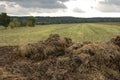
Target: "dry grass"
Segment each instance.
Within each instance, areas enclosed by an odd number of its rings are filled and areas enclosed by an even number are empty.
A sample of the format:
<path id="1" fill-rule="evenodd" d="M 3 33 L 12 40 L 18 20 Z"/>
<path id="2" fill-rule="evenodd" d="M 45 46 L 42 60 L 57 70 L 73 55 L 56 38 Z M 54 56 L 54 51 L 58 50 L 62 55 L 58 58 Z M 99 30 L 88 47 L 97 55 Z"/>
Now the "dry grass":
<path id="1" fill-rule="evenodd" d="M 84 42 L 85 41 L 100 42 L 104 42 L 102 41 L 106 42 L 108 41 L 113 37 L 120 34 L 120 27 L 118 26 L 112 25 L 96 24 L 84 24 L 80 23 L 82 24 L 63 24 L 47 25 L 38 25 L 35 27 L 26 27 L 11 29 L 0 29 L 0 46 L 18 45 L 22 45 L 25 44 L 38 42 L 40 40 L 45 40 L 49 35 L 50 34 L 61 34 L 59 35 L 66 37 L 64 36 L 69 37 L 73 39 L 73 41 L 77 42 L 78 41 Z"/>

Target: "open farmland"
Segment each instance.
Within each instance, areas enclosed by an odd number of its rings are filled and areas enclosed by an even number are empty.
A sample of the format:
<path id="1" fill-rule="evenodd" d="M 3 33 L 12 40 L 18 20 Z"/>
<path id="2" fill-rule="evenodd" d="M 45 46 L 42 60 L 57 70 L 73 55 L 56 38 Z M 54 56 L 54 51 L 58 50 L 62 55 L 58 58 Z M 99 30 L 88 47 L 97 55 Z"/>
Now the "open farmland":
<path id="1" fill-rule="evenodd" d="M 0 80 L 119 80 L 120 78 L 120 36 L 118 36 L 109 40 L 109 41 L 105 43 L 85 42 L 84 43 L 78 42 L 74 42 L 68 37 L 61 37 L 61 36 L 57 34 L 53 34 L 44 40 L 40 42 L 33 43 L 25 45 L 17 46 L 6 46 L 0 47 Z"/>
<path id="2" fill-rule="evenodd" d="M 120 0 L 0 0 L 0 80 L 120 80 Z"/>
<path id="3" fill-rule="evenodd" d="M 116 36 L 120 34 L 120 28 L 119 26 L 104 24 L 99 24 L 95 23 L 97 24 L 62 24 L 56 25 L 58 24 L 50 25 L 39 25 L 35 27 L 25 27 L 10 29 L 4 29 L 2 26 L 0 29 L 0 80 L 119 80 L 120 78 L 120 36 Z"/>
<path id="4" fill-rule="evenodd" d="M 35 27 L 24 27 L 12 29 L 6 29 L 0 28 L 0 46 L 16 45 L 20 45 L 29 43 L 33 43 L 38 41 L 46 39 L 49 35 L 50 34 L 56 34 L 56 33 L 62 36 L 64 36 L 72 38 L 74 42 L 79 41 L 83 42 L 84 41 L 89 41 L 100 42 L 104 41 L 105 42 L 109 40 L 113 37 L 120 34 L 120 26 L 114 25 L 99 24 L 95 24 L 88 23 L 84 24 L 62 24 L 46 25 L 38 25 Z"/>

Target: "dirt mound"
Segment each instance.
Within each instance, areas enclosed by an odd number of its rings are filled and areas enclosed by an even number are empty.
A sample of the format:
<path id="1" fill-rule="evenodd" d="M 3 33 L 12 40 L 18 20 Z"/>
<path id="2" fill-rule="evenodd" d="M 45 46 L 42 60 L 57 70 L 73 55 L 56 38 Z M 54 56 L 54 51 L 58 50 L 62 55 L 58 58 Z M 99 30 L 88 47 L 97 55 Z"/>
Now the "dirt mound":
<path id="1" fill-rule="evenodd" d="M 14 58 L 12 54 L 13 54 L 13 51 L 17 48 L 19 47 L 17 46 L 3 46 L 5 47 L 0 47 L 0 66 L 5 66 L 7 64 L 12 64 L 10 63 L 14 62 Z"/>
<path id="2" fill-rule="evenodd" d="M 7 58 L 8 56 L 12 56 L 12 60 L 11 58 L 8 58 L 10 63 L 11 64 L 4 63 L 7 65 L 1 66 L 0 71 L 0 73 L 1 79 L 10 80 L 16 79 L 21 80 L 119 80 L 120 78 L 120 47 L 118 47 L 119 45 L 120 40 L 119 37 L 113 39 L 106 43 L 97 43 L 87 42 L 81 43 L 79 42 L 73 43 L 71 39 L 69 38 L 61 37 L 57 34 L 53 35 L 50 35 L 50 37 L 44 41 L 40 41 L 36 43 L 18 47 L 13 49 L 10 49 L 11 54 L 6 53 L 7 51 L 5 50 L 5 54 L 3 54 L 3 56 L 6 54 L 7 54 Z M 5 75 L 6 71 L 10 75 L 6 76 Z M 1 69 L 5 69 L 3 70 L 1 70 Z"/>
<path id="3" fill-rule="evenodd" d="M 61 37 L 57 34 L 52 35 L 52 33 L 49 38 L 44 41 L 40 41 L 37 43 L 29 44 L 20 46 L 16 51 L 18 55 L 19 56 L 34 60 L 39 61 L 39 60 L 43 60 L 51 56 L 52 56 L 56 57 L 61 56 L 65 54 L 65 50 L 70 46 L 73 44 L 71 39 L 70 38 L 62 37 Z"/>
<path id="4" fill-rule="evenodd" d="M 114 44 L 119 46 L 120 48 L 120 36 L 116 36 L 118 37 L 111 39 L 111 42 L 115 43 Z"/>

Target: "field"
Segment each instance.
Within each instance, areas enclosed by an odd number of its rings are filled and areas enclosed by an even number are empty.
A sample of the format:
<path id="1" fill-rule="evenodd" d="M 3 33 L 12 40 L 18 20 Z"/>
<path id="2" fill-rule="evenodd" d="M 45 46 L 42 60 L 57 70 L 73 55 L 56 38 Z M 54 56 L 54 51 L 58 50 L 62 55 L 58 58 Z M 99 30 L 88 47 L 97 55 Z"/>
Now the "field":
<path id="1" fill-rule="evenodd" d="M 102 23 L 90 24 L 91 23 L 87 24 L 62 24 L 56 25 L 58 24 L 50 25 L 38 25 L 35 27 L 24 27 L 12 29 L 4 29 L 2 26 L 0 29 L 0 80 L 119 80 L 120 78 L 120 28 L 118 25 L 114 24 L 114 25 Z M 27 45 L 22 45 L 22 44 L 26 44 Z"/>
<path id="2" fill-rule="evenodd" d="M 33 43 L 38 41 L 46 39 L 49 35 L 50 34 L 59 34 L 59 35 L 68 37 L 72 38 L 74 42 L 81 41 L 81 42 L 86 41 L 100 42 L 104 41 L 105 42 L 109 40 L 113 37 L 120 34 L 120 27 L 117 25 L 98 24 L 96 23 L 97 24 L 91 23 L 88 23 L 84 24 L 61 24 L 45 25 L 38 25 L 35 27 L 28 27 L 22 28 L 24 27 L 12 29 L 6 29 L 0 28 L 0 46 L 16 45 L 20 45 L 29 43 Z"/>

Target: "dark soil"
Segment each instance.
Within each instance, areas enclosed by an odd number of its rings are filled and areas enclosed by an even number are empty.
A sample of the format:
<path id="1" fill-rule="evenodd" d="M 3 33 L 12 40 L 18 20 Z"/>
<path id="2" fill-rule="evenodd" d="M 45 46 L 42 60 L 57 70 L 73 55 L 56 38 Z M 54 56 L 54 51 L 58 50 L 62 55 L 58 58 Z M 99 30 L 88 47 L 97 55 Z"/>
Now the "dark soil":
<path id="1" fill-rule="evenodd" d="M 0 80 L 120 80 L 120 38 L 118 35 L 117 37 L 110 40 L 109 42 L 105 43 L 98 43 L 86 42 L 82 43 L 76 42 L 77 43 L 72 42 L 72 39 L 64 37 L 61 37 L 57 34 L 53 35 L 50 35 L 50 37 L 44 41 L 40 41 L 36 43 L 20 46 L 8 46 L 0 47 Z"/>

